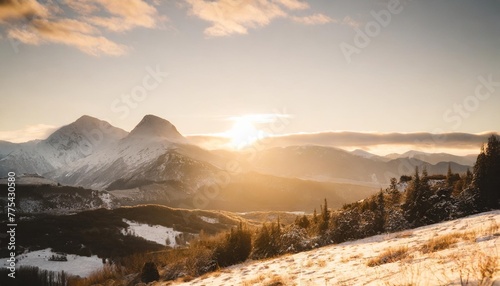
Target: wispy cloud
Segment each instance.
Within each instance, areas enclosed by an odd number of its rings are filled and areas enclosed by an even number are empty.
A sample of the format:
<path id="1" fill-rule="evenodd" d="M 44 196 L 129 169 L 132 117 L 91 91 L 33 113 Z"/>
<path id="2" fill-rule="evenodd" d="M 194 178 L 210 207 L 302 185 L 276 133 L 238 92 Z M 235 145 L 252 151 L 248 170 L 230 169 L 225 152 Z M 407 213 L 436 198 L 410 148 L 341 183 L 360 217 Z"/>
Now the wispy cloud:
<path id="1" fill-rule="evenodd" d="M 105 55 L 118 56 L 126 54 L 131 49 L 125 45 L 114 41 L 109 38 L 109 33 L 124 33 L 136 28 L 142 28 L 153 29 L 162 28 L 168 19 L 157 11 L 157 6 L 163 3 L 159 0 L 45 0 L 0 0 L 0 26 L 5 28 L 5 36 L 28 45 L 61 44 L 77 48 L 83 52 L 95 56 Z M 209 37 L 218 37 L 236 34 L 247 34 L 249 30 L 265 27 L 277 19 L 287 19 L 303 25 L 322 25 L 332 23 L 343 25 L 358 26 L 358 22 L 349 17 L 342 19 L 335 19 L 322 13 L 314 13 L 307 16 L 307 11 L 312 8 L 306 0 L 183 0 L 187 5 L 189 14 L 210 23 L 208 27 L 204 30 L 204 34 Z"/>
<path id="2" fill-rule="evenodd" d="M 337 21 L 344 25 L 350 26 L 353 27 L 360 27 L 362 23 L 353 19 L 353 18 L 349 16 L 345 16 L 342 20 L 343 21 Z"/>
<path id="3" fill-rule="evenodd" d="M 250 114 L 238 116 L 233 116 L 226 118 L 226 120 L 233 121 L 240 121 L 242 120 L 258 124 L 275 122 L 277 120 L 281 118 L 291 118 L 292 116 L 288 114 L 263 113 L 261 114 Z"/>
<path id="4" fill-rule="evenodd" d="M 273 1 L 265 0 L 246 0 L 242 1 L 226 0 L 211 1 L 199 0 L 186 0 L 190 6 L 190 13 L 206 21 L 210 22 L 213 25 L 204 30 L 207 36 L 225 36 L 233 34 L 246 34 L 249 28 L 255 28 L 268 25 L 273 19 L 286 16 L 286 14 L 281 7 Z"/>
<path id="5" fill-rule="evenodd" d="M 299 23 L 307 25 L 318 25 L 330 23 L 334 22 L 336 23 L 337 21 L 325 15 L 320 13 L 317 13 L 312 15 L 299 17 L 300 16 L 292 16 L 291 19 L 296 22 Z"/>
<path id="6" fill-rule="evenodd" d="M 109 39 L 104 35 L 104 31 L 119 32 L 127 31 L 137 27 L 150 28 L 156 28 L 167 18 L 159 16 L 155 6 L 142 0 L 124 0 L 120 1 L 104 0 L 70 0 L 54 2 L 50 1 L 43 4 L 33 0 L 22 1 L 18 0 L 5 0 L 0 2 L 0 25 L 5 26 L 9 38 L 31 45 L 39 45 L 47 43 L 63 44 L 74 47 L 90 55 L 98 56 L 102 54 L 116 56 L 126 54 L 129 49 L 124 45 L 115 42 Z"/>
<path id="7" fill-rule="evenodd" d="M 306 2 L 295 0 L 278 0 L 278 2 L 287 8 L 291 10 L 302 10 L 309 9 L 310 5 Z"/>
<path id="8" fill-rule="evenodd" d="M 190 6 L 190 13 L 195 16 L 201 19 L 211 23 L 211 26 L 205 29 L 204 34 L 210 37 L 228 36 L 234 34 L 247 34 L 249 29 L 254 29 L 268 25 L 274 20 L 280 18 L 289 18 L 296 22 L 308 25 L 325 24 L 335 21 L 327 16 L 319 13 L 308 16 L 296 16 L 292 14 L 296 11 L 310 9 L 309 5 L 306 1 L 290 0 L 244 0 L 240 1 L 230 0 L 217 0 L 213 1 L 201 0 L 185 0 Z"/>
<path id="9" fill-rule="evenodd" d="M 37 45 L 48 42 L 63 44 L 75 47 L 88 54 L 96 56 L 103 54 L 118 56 L 126 53 L 127 49 L 124 45 L 118 44 L 102 36 L 96 35 L 97 31 L 93 26 L 76 20 L 69 19 L 65 19 L 50 21 L 43 19 L 37 19 L 32 21 L 30 25 L 20 29 L 16 28 L 12 29 L 8 32 L 8 36 L 26 44 Z"/>
<path id="10" fill-rule="evenodd" d="M 58 128 L 50 125 L 42 124 L 35 124 L 37 125 L 26 126 L 22 129 L 9 131 L 0 131 L 0 140 L 16 143 L 26 142 L 31 140 L 38 139 L 45 139 L 53 132 Z"/>
<path id="11" fill-rule="evenodd" d="M 96 16 L 87 17 L 92 24 L 103 27 L 114 32 L 120 32 L 127 31 L 136 27 L 152 28 L 156 28 L 160 22 L 161 22 L 167 19 L 164 17 L 160 17 L 155 7 L 141 0 L 123 0 L 119 1 L 113 0 L 88 0 L 83 2 L 87 4 L 87 7 L 83 8 L 83 14 L 88 16 L 95 12 L 103 9 L 112 16 L 108 17 Z M 76 2 L 81 6 L 82 0 L 70 0 L 74 3 Z"/>
<path id="12" fill-rule="evenodd" d="M 0 23 L 4 23 L 9 20 L 16 20 L 29 18 L 34 17 L 48 17 L 49 13 L 48 9 L 43 5 L 34 0 L 25 0 L 27 1 L 19 0 L 2 0 L 0 3 Z"/>

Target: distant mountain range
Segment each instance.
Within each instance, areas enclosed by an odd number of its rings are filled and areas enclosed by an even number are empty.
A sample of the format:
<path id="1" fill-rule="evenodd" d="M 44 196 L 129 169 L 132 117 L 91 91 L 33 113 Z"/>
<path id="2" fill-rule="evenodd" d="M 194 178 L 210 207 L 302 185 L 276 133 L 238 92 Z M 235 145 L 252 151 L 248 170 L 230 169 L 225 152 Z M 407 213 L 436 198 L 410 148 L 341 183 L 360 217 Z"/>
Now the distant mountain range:
<path id="1" fill-rule="evenodd" d="M 462 156 L 458 156 L 445 153 L 426 153 L 424 152 L 411 150 L 402 154 L 395 153 L 384 156 L 384 158 L 392 159 L 405 158 L 415 158 L 428 163 L 433 164 L 437 164 L 441 162 L 454 162 L 462 165 L 473 166 L 475 163 L 477 158 L 477 154 L 473 154 Z"/>
<path id="2" fill-rule="evenodd" d="M 467 166 L 472 166 L 475 164 L 478 154 L 471 154 L 463 156 L 459 156 L 445 153 L 428 153 L 420 151 L 411 150 L 404 153 L 403 154 L 393 153 L 383 156 L 379 156 L 360 149 L 355 150 L 350 152 L 353 154 L 362 157 L 382 161 L 387 162 L 396 159 L 408 158 L 409 159 L 417 159 L 421 161 L 429 163 L 434 165 L 443 162 L 452 162 Z"/>
<path id="3" fill-rule="evenodd" d="M 361 157 L 359 151 L 353 153 L 331 147 L 313 146 L 292 146 L 281 148 L 273 148 L 262 151 L 256 160 L 255 165 L 260 172 L 267 173 L 279 176 L 292 177 L 320 181 L 329 181 L 360 184 L 370 184 L 373 186 L 382 186 L 388 183 L 390 178 L 394 177 L 398 179 L 402 175 L 412 174 L 417 166 L 421 170 L 425 167 L 429 174 L 446 174 L 449 165 L 453 172 L 464 173 L 470 166 L 457 163 L 453 161 L 443 161 L 433 164 L 416 157 L 407 157 L 403 156 L 394 159 L 386 158 L 374 155 L 369 157 L 365 152 Z"/>
<path id="4" fill-rule="evenodd" d="M 460 157 L 448 154 L 428 154 L 412 151 L 401 155 L 393 154 L 383 157 L 360 150 L 349 152 L 340 149 L 312 145 L 268 148 L 250 153 L 243 151 L 209 151 L 194 145 L 168 121 L 153 115 L 146 115 L 130 133 L 115 127 L 104 121 L 88 116 L 83 116 L 74 122 L 57 130 L 46 139 L 17 144 L 0 141 L 0 176 L 6 176 L 8 172 L 37 174 L 65 185 L 78 186 L 98 190 L 106 190 L 125 204 L 135 204 L 147 202 L 159 202 L 172 206 L 186 205 L 196 208 L 223 208 L 231 210 L 269 209 L 300 210 L 300 206 L 318 206 L 324 196 L 330 198 L 334 206 L 363 198 L 387 184 L 390 178 L 412 173 L 415 166 L 426 167 L 430 174 L 445 174 L 449 164 L 453 171 L 462 173 L 472 166 L 475 159 L 471 156 Z M 274 202 L 263 201 L 259 196 L 275 198 Z"/>

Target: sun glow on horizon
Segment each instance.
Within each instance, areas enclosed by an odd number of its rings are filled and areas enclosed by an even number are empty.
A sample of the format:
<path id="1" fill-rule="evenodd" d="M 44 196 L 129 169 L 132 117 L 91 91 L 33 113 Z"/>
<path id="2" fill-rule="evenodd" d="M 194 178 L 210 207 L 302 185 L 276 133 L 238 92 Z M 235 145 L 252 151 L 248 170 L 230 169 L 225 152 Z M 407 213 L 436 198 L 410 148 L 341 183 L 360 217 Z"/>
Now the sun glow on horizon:
<path id="1" fill-rule="evenodd" d="M 250 146 L 259 140 L 263 139 L 269 135 L 258 127 L 258 126 L 263 124 L 272 122 L 276 119 L 277 115 L 267 114 L 250 114 L 246 115 L 231 117 L 227 119 L 232 121 L 233 125 L 231 129 L 223 133 L 226 138 L 227 136 L 230 140 L 229 144 L 228 144 L 231 149 L 238 149 L 238 150 L 246 148 Z"/>
<path id="2" fill-rule="evenodd" d="M 250 117 L 242 116 L 231 119 L 234 121 L 232 128 L 224 134 L 232 140 L 229 142 L 229 146 L 234 149 L 242 149 L 247 147 L 251 145 L 259 139 L 259 136 L 262 132 L 255 127 L 255 122 Z"/>

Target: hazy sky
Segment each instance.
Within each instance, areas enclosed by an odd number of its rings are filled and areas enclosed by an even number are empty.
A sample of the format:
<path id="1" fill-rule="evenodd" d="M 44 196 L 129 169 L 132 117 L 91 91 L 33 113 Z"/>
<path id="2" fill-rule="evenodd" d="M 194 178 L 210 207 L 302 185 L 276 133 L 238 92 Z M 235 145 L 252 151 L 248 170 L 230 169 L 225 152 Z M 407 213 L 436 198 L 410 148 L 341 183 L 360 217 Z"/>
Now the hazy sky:
<path id="1" fill-rule="evenodd" d="M 169 120 L 184 134 L 219 133 L 231 129 L 233 122 L 229 119 L 248 114 L 278 114 L 277 119 L 287 117 L 287 124 L 278 133 L 314 132 L 333 130 L 388 132 L 468 132 L 500 131 L 500 1 L 447 0 L 437 1 L 416 0 L 403 2 L 354 0 L 305 1 L 291 0 L 179 0 L 175 1 L 105 0 L 9 0 L 0 2 L 0 139 L 40 137 L 49 129 L 70 123 L 85 113 L 130 131 L 145 114 L 154 114 Z"/>

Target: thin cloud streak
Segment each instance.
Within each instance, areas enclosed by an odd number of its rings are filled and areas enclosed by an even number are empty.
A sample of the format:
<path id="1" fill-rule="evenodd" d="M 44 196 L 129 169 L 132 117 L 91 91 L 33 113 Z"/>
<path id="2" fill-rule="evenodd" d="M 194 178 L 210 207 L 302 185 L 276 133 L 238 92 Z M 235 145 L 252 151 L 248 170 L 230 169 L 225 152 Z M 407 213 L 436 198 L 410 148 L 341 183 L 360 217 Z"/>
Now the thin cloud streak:
<path id="1" fill-rule="evenodd" d="M 318 25 L 330 23 L 335 22 L 333 23 L 339 22 L 323 14 L 319 13 L 308 16 L 300 17 L 295 16 L 291 17 L 292 20 L 298 23 L 304 24 L 307 25 Z"/>

